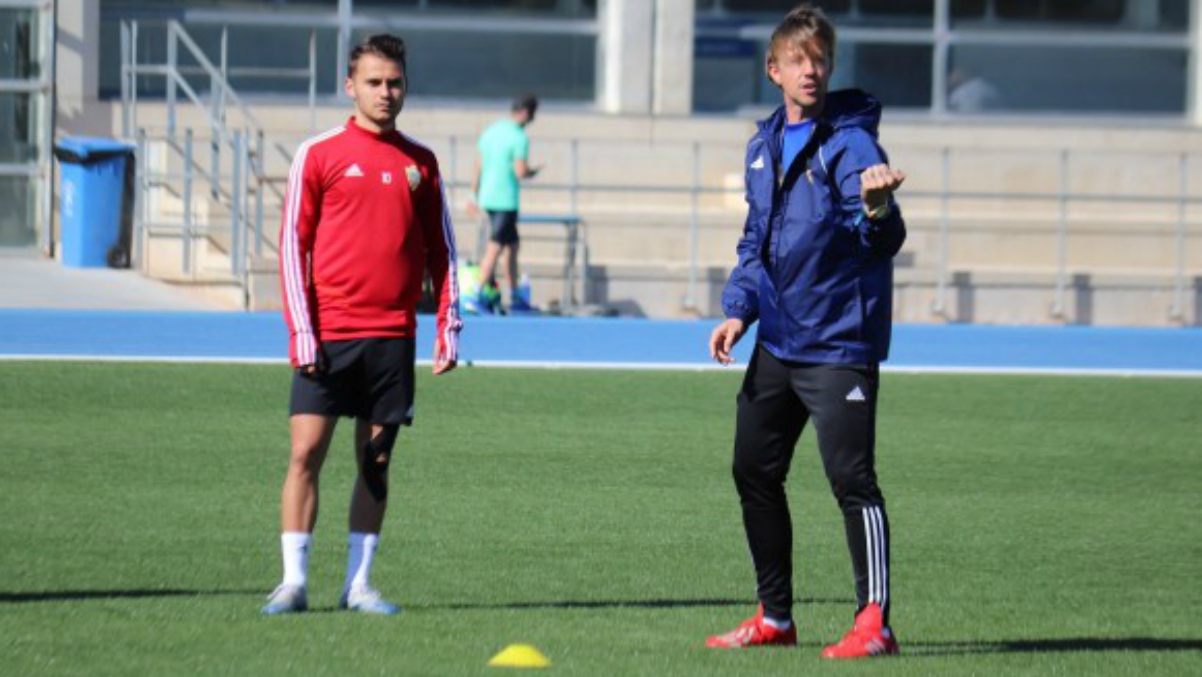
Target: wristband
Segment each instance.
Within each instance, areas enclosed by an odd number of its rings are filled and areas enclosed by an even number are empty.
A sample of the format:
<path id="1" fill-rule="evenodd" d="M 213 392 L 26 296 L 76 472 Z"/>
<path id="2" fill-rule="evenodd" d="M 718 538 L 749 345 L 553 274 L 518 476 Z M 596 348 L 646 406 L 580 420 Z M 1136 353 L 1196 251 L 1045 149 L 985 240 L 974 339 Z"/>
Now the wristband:
<path id="1" fill-rule="evenodd" d="M 887 201 L 885 204 L 871 209 L 870 210 L 866 204 L 864 206 L 864 212 L 869 220 L 877 221 L 888 217 L 891 213 L 891 206 Z"/>

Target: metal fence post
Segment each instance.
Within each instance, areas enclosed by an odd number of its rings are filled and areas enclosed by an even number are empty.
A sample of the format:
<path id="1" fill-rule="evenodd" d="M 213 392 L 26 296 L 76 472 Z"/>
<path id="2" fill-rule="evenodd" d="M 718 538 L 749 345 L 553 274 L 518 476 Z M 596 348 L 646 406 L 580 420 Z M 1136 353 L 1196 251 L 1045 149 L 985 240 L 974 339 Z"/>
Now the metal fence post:
<path id="1" fill-rule="evenodd" d="M 130 125 L 131 129 L 138 129 L 137 120 L 138 84 L 137 76 L 138 38 L 138 21 L 132 21 L 130 29 L 130 71 L 129 75 L 130 79 Z"/>
<path id="2" fill-rule="evenodd" d="M 700 163 L 701 149 L 699 141 L 693 141 L 692 146 L 692 183 L 690 193 L 690 225 L 688 238 L 689 244 L 689 264 L 687 290 L 683 305 L 686 310 L 697 311 L 696 297 L 698 278 L 699 205 L 700 177 Z"/>
<path id="3" fill-rule="evenodd" d="M 1186 252 L 1187 215 L 1189 164 L 1189 157 L 1187 153 L 1180 154 L 1178 210 L 1175 242 L 1176 246 L 1175 277 L 1175 283 L 1173 300 L 1169 316 L 1172 321 L 1182 322 L 1185 318 L 1185 274 Z"/>
<path id="4" fill-rule="evenodd" d="M 309 115 L 309 130 L 311 135 L 315 130 L 316 126 L 316 113 L 315 109 L 316 99 L 316 74 L 317 70 L 316 61 L 316 29 L 311 29 L 310 33 L 309 48 L 309 84 L 308 93 Z"/>
<path id="5" fill-rule="evenodd" d="M 225 104 L 227 93 L 227 87 L 231 87 L 229 83 L 228 64 L 228 26 L 222 26 L 222 32 L 220 50 L 220 77 L 219 86 L 211 95 L 216 102 L 215 113 L 214 117 L 224 130 L 227 122 Z"/>
<path id="6" fill-rule="evenodd" d="M 579 179 L 578 174 L 579 146 L 579 139 L 574 137 L 570 142 L 570 151 L 569 166 L 570 170 L 569 183 L 569 210 L 571 214 L 578 215 L 578 199 Z"/>
<path id="7" fill-rule="evenodd" d="M 939 243 L 939 255 L 936 273 L 937 278 L 936 295 L 932 308 L 932 313 L 947 318 L 947 303 L 946 299 L 949 273 L 950 257 L 949 249 L 950 245 L 950 194 L 951 190 L 950 147 L 944 146 L 941 150 L 941 185 L 940 208 Z"/>
<path id="8" fill-rule="evenodd" d="M 136 149 L 135 203 L 133 211 L 134 217 L 132 227 L 133 248 L 131 266 L 144 272 L 148 272 L 144 244 L 148 189 L 146 178 L 146 167 L 148 147 L 145 130 L 139 128 L 136 133 Z"/>
<path id="9" fill-rule="evenodd" d="M 132 65 L 130 59 L 131 51 L 130 38 L 131 40 L 129 22 L 124 21 L 120 22 L 120 56 L 121 60 L 120 83 L 122 110 L 122 138 L 129 139 L 132 135 L 133 126 L 131 117 L 130 80 L 132 74 Z"/>
<path id="10" fill-rule="evenodd" d="M 243 157 L 245 153 L 244 134 L 242 130 L 235 130 L 233 134 L 230 225 L 231 231 L 230 259 L 231 273 L 235 280 L 241 280 L 242 260 L 246 254 L 242 244 L 242 187 L 244 180 L 242 171 L 243 167 Z"/>
<path id="11" fill-rule="evenodd" d="M 569 183 L 569 212 L 574 217 L 578 217 L 579 163 L 579 138 L 572 137 L 569 148 L 570 152 L 569 166 L 570 170 Z M 565 275 L 563 299 L 561 301 L 563 307 L 574 310 L 576 306 L 574 283 L 571 275 Z M 575 229 L 579 227 L 579 221 L 569 227 L 569 235 L 574 239 L 578 234 Z M 587 286 L 588 271 L 585 270 L 583 277 Z M 582 298 L 587 295 L 587 287 L 582 292 Z M 574 247 L 576 243 L 574 241 L 569 244 Z M 583 265 L 588 265 L 586 260 Z"/>
<path id="12" fill-rule="evenodd" d="M 950 18 L 950 0 L 934 0 L 934 43 L 932 53 L 931 91 L 932 101 L 931 113 L 935 116 L 944 116 L 947 112 L 947 79 L 951 47 L 949 36 L 951 31 Z"/>
<path id="13" fill-rule="evenodd" d="M 265 155 L 265 135 L 263 129 L 258 129 L 256 136 L 256 169 L 254 173 L 255 181 L 255 211 L 254 220 L 255 240 L 254 251 L 257 256 L 261 256 L 264 237 L 264 188 L 266 184 Z"/>
<path id="14" fill-rule="evenodd" d="M 224 123 L 224 83 L 228 81 L 227 77 L 228 67 L 228 26 L 223 26 L 221 31 L 220 50 L 220 83 L 214 75 L 210 75 L 210 117 L 211 121 L 210 140 L 211 159 L 210 170 L 210 196 L 211 200 L 218 200 L 220 193 L 220 160 L 222 139 Z"/>
<path id="15" fill-rule="evenodd" d="M 179 77 L 178 66 L 178 39 L 175 24 L 171 22 L 168 26 L 167 61 L 168 63 L 166 89 L 167 134 L 170 139 L 175 139 L 176 121 L 177 77 Z"/>
<path id="16" fill-rule="evenodd" d="M 228 81 L 228 25 L 223 24 L 221 29 L 220 46 L 220 68 L 219 70 L 222 80 Z"/>
<path id="17" fill-rule="evenodd" d="M 193 131 L 190 127 L 185 130 L 184 141 L 183 170 L 183 183 L 181 191 L 182 211 L 183 220 L 181 249 L 182 257 L 182 271 L 188 275 L 193 275 L 192 265 L 193 257 L 192 191 L 193 173 Z"/>
<path id="18" fill-rule="evenodd" d="M 1065 300 L 1067 284 L 1067 264 L 1066 249 L 1069 191 L 1069 151 L 1066 147 L 1060 151 L 1060 179 L 1058 200 L 1059 204 L 1059 211 L 1056 235 L 1056 270 L 1055 295 L 1051 309 L 1051 316 L 1062 320 L 1065 316 Z"/>
<path id="19" fill-rule="evenodd" d="M 336 53 L 336 70 L 333 90 L 333 94 L 339 94 L 342 86 L 342 79 L 347 71 L 348 63 L 348 54 L 352 33 L 353 7 L 353 0 L 337 0 L 337 15 L 338 27 Z"/>

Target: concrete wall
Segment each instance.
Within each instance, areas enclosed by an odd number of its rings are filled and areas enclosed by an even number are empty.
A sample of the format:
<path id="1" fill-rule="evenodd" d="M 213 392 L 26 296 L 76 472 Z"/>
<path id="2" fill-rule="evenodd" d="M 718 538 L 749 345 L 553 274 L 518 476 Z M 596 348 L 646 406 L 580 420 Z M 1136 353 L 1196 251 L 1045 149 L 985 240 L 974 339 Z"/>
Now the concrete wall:
<path id="1" fill-rule="evenodd" d="M 1070 120 L 1021 121 L 1001 118 L 951 122 L 886 115 L 881 140 L 909 178 L 900 195 L 911 233 L 898 266 L 897 318 L 908 321 L 937 321 L 1170 325 L 1199 323 L 1197 281 L 1202 275 L 1202 204 L 1175 202 L 1177 196 L 1202 197 L 1202 129 L 1182 125 Z M 688 116 L 692 59 L 679 56 L 693 43 L 691 0 L 605 0 L 600 11 L 604 25 L 601 112 L 545 107 L 531 128 L 532 159 L 546 169 L 525 191 L 524 212 L 562 213 L 573 209 L 585 218 L 590 247 L 592 298 L 639 314 L 667 316 L 719 313 L 717 300 L 744 218 L 741 190 L 743 144 L 755 128 L 752 116 Z M 60 4 L 58 134 L 121 135 L 120 102 L 96 101 L 98 0 Z M 451 195 L 462 252 L 474 251 L 478 230 L 462 213 L 463 187 L 470 181 L 476 134 L 505 112 L 504 106 L 456 105 L 417 99 L 409 101 L 400 121 L 403 130 L 433 147 L 452 182 Z M 293 103 L 253 102 L 255 114 L 268 129 L 270 145 L 290 150 L 311 133 L 343 123 L 349 113 L 349 101 L 320 106 L 311 127 L 308 110 Z M 536 276 L 536 302 L 549 303 L 558 295 L 562 245 L 553 230 L 525 244 L 524 259 Z M 162 133 L 166 118 L 162 103 L 141 105 L 138 120 L 153 134 Z M 181 108 L 178 126 L 194 128 L 199 146 L 208 135 L 202 111 Z M 281 181 L 288 171 L 285 153 L 267 152 L 267 172 Z M 274 232 L 279 205 L 268 204 L 267 232 Z M 1082 197 L 1063 205 L 1057 198 L 1061 190 Z M 256 267 L 270 270 L 273 264 L 270 250 Z M 706 189 L 694 200 L 688 190 L 696 184 Z M 956 197 L 941 199 L 945 186 Z M 689 266 L 697 265 L 691 289 Z"/>
<path id="2" fill-rule="evenodd" d="M 1199 322 L 1192 301 L 1181 299 L 1195 293 L 1193 279 L 1202 275 L 1202 204 L 1179 205 L 1177 196 L 1202 197 L 1202 131 L 1169 125 L 1134 130 L 1122 125 L 945 124 L 887 119 L 881 134 L 895 164 L 909 172 L 901 197 L 911 233 L 899 265 L 898 317 L 907 321 L 944 321 L 1168 325 Z M 716 296 L 705 289 L 686 289 L 691 250 L 696 252 L 700 280 L 731 267 L 744 213 L 741 190 L 742 147 L 755 122 L 749 117 L 666 118 L 662 116 L 611 115 L 550 109 L 530 129 L 533 160 L 547 168 L 524 191 L 524 212 L 563 213 L 575 207 L 586 219 L 598 298 L 649 316 L 681 316 L 719 313 Z M 444 173 L 459 184 L 451 192 L 461 251 L 473 252 L 478 232 L 460 208 L 474 159 L 474 137 L 504 109 L 435 108 L 413 100 L 401 118 L 402 127 L 438 152 Z M 258 105 L 255 112 L 289 149 L 308 134 L 307 118 L 289 105 Z M 525 245 L 524 260 L 554 276 L 563 247 L 555 232 L 543 229 L 544 241 Z M 943 261 L 943 280 L 971 287 L 971 304 L 950 296 L 942 313 L 935 312 L 934 291 Z M 318 111 L 318 128 L 342 124 L 348 109 L 335 105 Z M 942 232 L 945 146 L 950 169 L 946 181 L 955 197 L 947 202 L 947 237 Z M 697 199 L 695 249 L 689 233 L 694 222 L 690 192 L 695 177 L 707 191 Z M 1055 275 L 1062 257 L 1074 291 L 1059 293 Z M 96 119 L 119 120 L 113 104 L 93 104 Z M 1078 196 L 1063 209 L 1064 239 L 1059 237 L 1061 187 Z M 194 125 L 203 137 L 203 118 L 190 111 L 180 117 L 180 126 Z M 146 121 L 164 120 L 161 108 L 146 104 L 139 114 Z M 287 168 L 282 156 L 273 156 L 268 169 L 282 179 Z M 1090 298 L 1088 312 L 1075 310 L 1082 304 L 1057 297 Z M 568 189 L 574 172 L 582 187 L 573 195 Z M 698 309 L 684 308 L 683 298 L 694 296 Z M 987 196 L 998 192 L 1028 196 L 1005 199 Z M 557 284 L 549 279 L 543 290 L 558 295 Z M 1169 306 L 1187 308 L 1179 317 L 1170 317 Z M 1184 270 L 1184 283 L 1175 276 L 1178 266 Z"/>

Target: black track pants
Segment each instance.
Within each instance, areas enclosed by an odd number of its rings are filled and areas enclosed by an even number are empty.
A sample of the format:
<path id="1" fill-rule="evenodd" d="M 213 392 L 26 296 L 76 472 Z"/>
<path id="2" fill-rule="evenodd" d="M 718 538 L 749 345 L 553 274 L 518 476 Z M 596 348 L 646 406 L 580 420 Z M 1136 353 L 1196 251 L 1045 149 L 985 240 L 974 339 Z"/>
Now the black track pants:
<path id="1" fill-rule="evenodd" d="M 738 397 L 733 473 L 741 501 L 746 534 L 757 575 L 757 592 L 768 616 L 782 619 L 792 617 L 792 524 L 784 485 L 796 444 L 806 422 L 812 420 L 826 474 L 843 514 L 860 608 L 874 601 L 882 606 L 887 616 L 889 605 L 889 529 L 883 498 L 877 484 L 874 459 L 875 425 L 879 372 L 876 365 L 825 365 L 784 362 L 757 345 Z"/>

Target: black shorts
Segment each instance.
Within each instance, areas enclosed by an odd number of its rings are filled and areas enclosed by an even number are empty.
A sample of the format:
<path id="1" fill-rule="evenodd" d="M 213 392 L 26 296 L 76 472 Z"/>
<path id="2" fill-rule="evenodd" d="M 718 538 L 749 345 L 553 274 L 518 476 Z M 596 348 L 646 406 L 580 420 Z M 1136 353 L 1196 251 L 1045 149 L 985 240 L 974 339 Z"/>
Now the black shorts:
<path id="1" fill-rule="evenodd" d="M 519 238 L 517 227 L 518 211 L 488 211 L 490 226 L 490 240 L 502 245 L 518 244 Z"/>
<path id="2" fill-rule="evenodd" d="M 290 415 L 308 414 L 355 417 L 379 425 L 411 425 L 414 416 L 415 370 L 415 340 L 411 338 L 369 338 L 361 339 L 323 342 L 321 347 L 326 369 L 310 376 L 296 371 L 293 379 L 290 400 Z"/>

